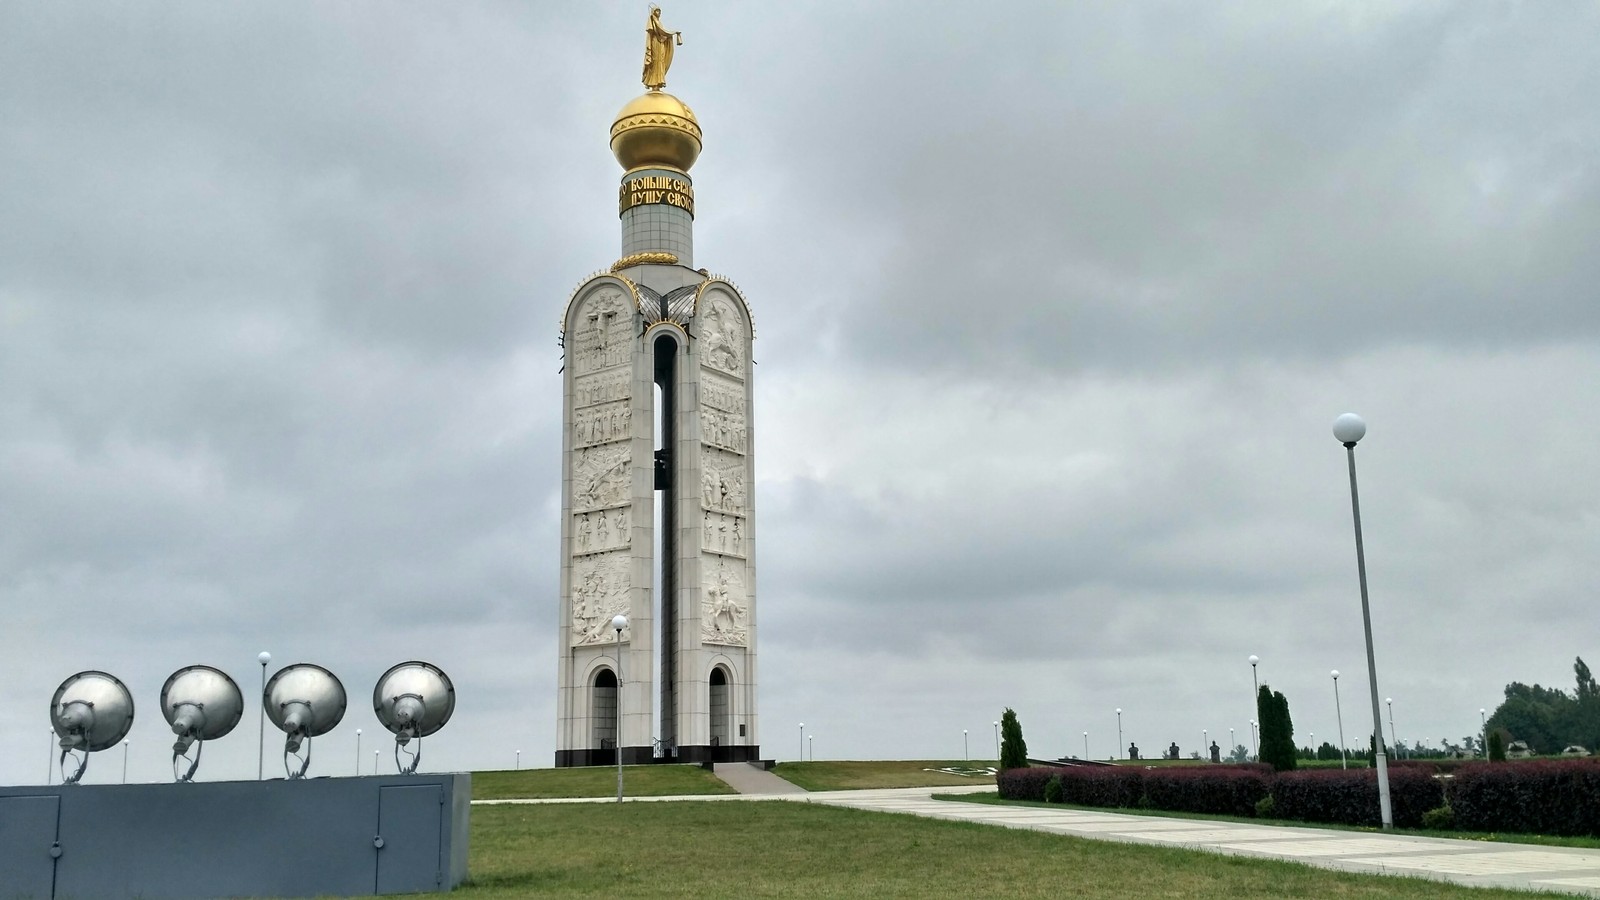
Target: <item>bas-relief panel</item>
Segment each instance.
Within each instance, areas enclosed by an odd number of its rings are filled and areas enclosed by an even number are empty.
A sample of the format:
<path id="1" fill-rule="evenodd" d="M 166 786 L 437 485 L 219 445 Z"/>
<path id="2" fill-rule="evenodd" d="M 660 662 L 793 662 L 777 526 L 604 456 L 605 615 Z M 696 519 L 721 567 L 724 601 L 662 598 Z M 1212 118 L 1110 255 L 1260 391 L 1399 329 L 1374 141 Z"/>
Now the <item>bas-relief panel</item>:
<path id="1" fill-rule="evenodd" d="M 704 573 L 701 624 L 701 638 L 704 643 L 744 646 L 749 643 L 749 619 L 748 596 L 745 581 L 745 564 L 741 561 L 732 561 L 706 558 L 702 567 Z"/>
<path id="2" fill-rule="evenodd" d="M 742 417 L 747 407 L 745 389 L 744 385 L 740 382 L 702 366 L 701 374 L 700 397 L 701 406 L 737 414 Z"/>
<path id="3" fill-rule="evenodd" d="M 746 460 L 741 456 L 727 451 L 706 447 L 701 452 L 702 506 L 715 512 L 743 515 L 747 506 Z"/>
<path id="4" fill-rule="evenodd" d="M 570 344 L 573 373 L 578 376 L 630 362 L 634 322 L 633 307 L 619 288 L 603 288 L 586 300 L 575 315 Z"/>
<path id="5" fill-rule="evenodd" d="M 573 521 L 573 555 L 579 555 L 626 548 L 631 546 L 630 516 L 628 506 L 595 512 L 575 514 Z"/>
<path id="6" fill-rule="evenodd" d="M 630 461 L 630 443 L 625 442 L 575 450 L 572 468 L 572 509 L 577 512 L 622 505 L 630 501 L 629 491 L 631 484 Z"/>
<path id="7" fill-rule="evenodd" d="M 626 401 L 631 397 L 631 370 L 625 369 L 602 372 L 575 378 L 573 391 L 574 407 L 581 408 L 619 400 Z"/>
<path id="8" fill-rule="evenodd" d="M 743 518 L 739 516 L 724 515 L 707 510 L 703 512 L 702 528 L 703 532 L 701 545 L 704 550 L 719 554 L 740 557 L 745 557 L 745 546 L 746 528 Z"/>
<path id="9" fill-rule="evenodd" d="M 628 612 L 628 592 L 630 587 L 631 556 L 626 551 L 577 556 L 573 562 L 572 585 L 572 646 L 578 646 L 614 642 L 615 634 L 609 625 L 615 615 Z M 629 638 L 625 628 L 624 639 Z"/>
<path id="10" fill-rule="evenodd" d="M 702 441 L 709 445 L 742 454 L 746 451 L 748 442 L 744 414 L 727 412 L 702 406 L 700 411 Z"/>
<path id="11" fill-rule="evenodd" d="M 746 324 L 735 305 L 726 298 L 716 294 L 707 294 L 702 303 L 702 309 L 697 312 L 700 359 L 705 365 L 741 377 L 744 373 L 745 354 L 749 335 Z"/>
<path id="12" fill-rule="evenodd" d="M 630 437 L 631 423 L 631 411 L 627 400 L 578 411 L 574 416 L 573 427 L 573 447 L 583 447 L 612 442 Z"/>

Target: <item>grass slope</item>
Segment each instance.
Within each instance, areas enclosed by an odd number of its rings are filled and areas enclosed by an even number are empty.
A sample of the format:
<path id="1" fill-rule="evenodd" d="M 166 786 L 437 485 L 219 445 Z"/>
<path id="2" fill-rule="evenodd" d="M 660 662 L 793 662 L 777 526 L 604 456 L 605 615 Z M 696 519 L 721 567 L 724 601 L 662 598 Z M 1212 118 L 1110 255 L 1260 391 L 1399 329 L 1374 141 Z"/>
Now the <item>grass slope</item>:
<path id="1" fill-rule="evenodd" d="M 1238 858 L 1175 849 L 1117 844 L 974 824 L 949 822 L 783 801 L 703 803 L 667 803 L 480 806 L 473 809 L 471 864 L 473 883 L 448 896 L 461 898 L 572 897 L 823 897 L 926 898 L 930 896 L 1168 898 L 1235 900 L 1242 898 L 1482 898 L 1486 900 L 1526 900 L 1528 893 L 1499 890 L 1478 890 L 1423 880 L 1333 872 L 1289 863 Z"/>
<path id="2" fill-rule="evenodd" d="M 484 771 L 472 773 L 473 799 L 507 799 L 602 798 L 615 796 L 617 773 L 615 767 L 582 767 L 578 768 Z M 693 765 L 624 766 L 625 795 L 630 796 L 658 796 L 728 794 L 736 792 L 710 772 Z"/>

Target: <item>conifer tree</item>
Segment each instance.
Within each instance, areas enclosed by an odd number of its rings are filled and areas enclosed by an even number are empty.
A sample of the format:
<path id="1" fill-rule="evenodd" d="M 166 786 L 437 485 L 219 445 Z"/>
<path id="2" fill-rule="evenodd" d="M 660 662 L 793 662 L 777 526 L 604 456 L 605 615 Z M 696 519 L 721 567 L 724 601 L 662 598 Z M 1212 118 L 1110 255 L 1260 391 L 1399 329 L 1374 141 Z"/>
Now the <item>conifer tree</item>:
<path id="1" fill-rule="evenodd" d="M 1009 707 L 1004 710 L 1001 720 L 1001 733 L 1002 737 L 1000 769 L 1003 770 L 1028 767 L 1027 750 L 1020 724 L 1014 711 Z"/>

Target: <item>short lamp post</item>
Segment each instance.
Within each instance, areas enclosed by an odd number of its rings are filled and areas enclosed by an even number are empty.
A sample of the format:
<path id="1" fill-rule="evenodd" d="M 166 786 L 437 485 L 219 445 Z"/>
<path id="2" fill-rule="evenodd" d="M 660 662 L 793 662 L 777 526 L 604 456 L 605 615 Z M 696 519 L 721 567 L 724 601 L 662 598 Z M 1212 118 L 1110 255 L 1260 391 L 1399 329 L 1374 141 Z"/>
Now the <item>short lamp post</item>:
<path id="1" fill-rule="evenodd" d="M 970 760 L 970 755 L 968 737 L 968 730 L 964 728 L 962 732 L 963 736 L 963 744 L 964 760 Z"/>
<path id="2" fill-rule="evenodd" d="M 1083 731 L 1084 749 L 1084 759 L 1089 760 L 1089 752 L 1088 731 Z"/>
<path id="3" fill-rule="evenodd" d="M 1395 751 L 1397 759 L 1402 757 L 1396 731 L 1394 726 L 1392 698 L 1385 698 L 1385 703 L 1387 707 L 1390 727 L 1390 738 L 1396 741 Z"/>
<path id="4" fill-rule="evenodd" d="M 49 741 L 49 752 L 47 756 L 47 777 L 43 783 L 48 784 L 52 781 L 55 761 L 56 739 L 56 732 L 52 728 L 47 730 Z"/>
<path id="5" fill-rule="evenodd" d="M 1118 741 L 1118 755 L 1122 752 L 1123 733 L 1122 726 L 1122 709 L 1117 707 L 1115 711 L 1117 719 Z"/>
<path id="6" fill-rule="evenodd" d="M 1354 451 L 1357 444 L 1366 434 L 1366 424 L 1361 417 L 1353 413 L 1344 413 L 1336 419 L 1332 428 L 1335 438 L 1346 448 L 1349 474 L 1356 550 L 1374 729 L 1374 756 L 1377 772 L 1382 827 L 1387 830 L 1394 828 L 1378 690 L 1363 542 L 1360 518 L 1356 467 Z"/>
<path id="7" fill-rule="evenodd" d="M 515 769 L 520 771 L 520 757 L 521 751 L 519 749 L 515 751 Z"/>
<path id="8" fill-rule="evenodd" d="M 359 772 L 361 757 L 361 747 L 362 729 L 358 728 L 355 732 L 356 739 L 355 774 L 359 777 Z"/>
<path id="9" fill-rule="evenodd" d="M 807 735 L 807 751 L 808 761 L 814 761 L 814 744 L 813 746 L 814 735 Z"/>
<path id="10" fill-rule="evenodd" d="M 996 755 L 997 765 L 1001 755 L 1001 743 L 999 729 L 999 721 L 993 722 L 996 750 Z"/>
<path id="11" fill-rule="evenodd" d="M 130 743 L 126 738 L 122 743 L 124 751 L 122 770 L 122 783 L 126 785 L 127 779 L 128 754 Z"/>
<path id="12" fill-rule="evenodd" d="M 375 776 L 378 772 L 378 768 L 380 756 L 380 750 L 374 750 L 374 762 L 373 773 Z"/>
<path id="13" fill-rule="evenodd" d="M 261 667 L 261 706 L 258 727 L 258 781 L 264 778 L 264 738 L 266 669 L 272 658 L 270 652 L 263 651 L 258 654 L 257 660 Z"/>
<path id="14" fill-rule="evenodd" d="M 1336 700 L 1336 713 L 1338 721 L 1338 728 L 1341 758 L 1341 768 L 1347 768 L 1347 761 L 1345 747 L 1345 739 L 1342 727 L 1342 710 L 1339 693 L 1338 684 L 1339 673 L 1336 669 L 1331 671 Z"/>
<path id="15" fill-rule="evenodd" d="M 623 751 L 623 676 L 621 634 L 628 624 L 626 615 L 618 614 L 610 621 L 616 635 L 617 655 L 617 718 L 616 741 L 617 773 L 617 802 L 621 803 L 623 799 L 624 782 L 622 757 Z"/>
<path id="16" fill-rule="evenodd" d="M 1231 758 L 1234 751 L 1235 743 L 1235 729 L 1231 727 L 1229 728 L 1230 740 L 1229 753 Z"/>
<path id="17" fill-rule="evenodd" d="M 802 721 L 798 726 L 801 742 L 799 759 L 803 761 L 805 758 L 805 727 Z"/>
<path id="18" fill-rule="evenodd" d="M 1252 668 L 1252 676 L 1254 688 L 1252 698 L 1252 709 L 1258 708 L 1259 703 L 1259 688 L 1258 669 L 1259 657 L 1253 654 L 1247 658 Z M 1252 745 L 1255 757 L 1259 761 L 1259 746 L 1254 725 L 1254 720 L 1252 720 Z"/>
<path id="19" fill-rule="evenodd" d="M 1480 708 L 1480 740 L 1483 745 L 1483 752 L 1486 759 L 1487 758 L 1486 712 L 1485 708 Z"/>

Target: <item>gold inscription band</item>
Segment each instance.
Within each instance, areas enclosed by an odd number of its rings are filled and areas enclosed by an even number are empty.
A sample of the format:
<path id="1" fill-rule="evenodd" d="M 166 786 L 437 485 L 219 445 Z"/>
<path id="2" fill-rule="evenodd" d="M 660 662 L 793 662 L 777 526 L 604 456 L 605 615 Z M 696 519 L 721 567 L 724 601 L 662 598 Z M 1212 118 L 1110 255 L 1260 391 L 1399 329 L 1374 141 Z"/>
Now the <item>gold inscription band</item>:
<path id="1" fill-rule="evenodd" d="M 693 216 L 694 212 L 694 198 L 692 185 L 685 181 L 665 176 L 643 176 L 624 182 L 619 188 L 619 215 L 636 206 L 652 204 L 665 204 L 683 209 Z"/>

